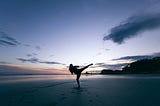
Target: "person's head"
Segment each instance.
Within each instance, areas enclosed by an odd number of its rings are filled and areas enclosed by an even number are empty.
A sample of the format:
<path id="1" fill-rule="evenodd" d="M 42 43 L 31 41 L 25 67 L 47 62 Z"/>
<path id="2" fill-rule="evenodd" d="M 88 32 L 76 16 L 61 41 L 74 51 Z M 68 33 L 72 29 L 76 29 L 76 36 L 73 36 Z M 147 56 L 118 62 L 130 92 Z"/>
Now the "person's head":
<path id="1" fill-rule="evenodd" d="M 69 67 L 73 67 L 73 64 L 70 64 Z"/>
<path id="2" fill-rule="evenodd" d="M 70 64 L 69 67 L 69 71 L 70 69 L 71 74 L 73 74 L 74 68 L 73 64 Z"/>

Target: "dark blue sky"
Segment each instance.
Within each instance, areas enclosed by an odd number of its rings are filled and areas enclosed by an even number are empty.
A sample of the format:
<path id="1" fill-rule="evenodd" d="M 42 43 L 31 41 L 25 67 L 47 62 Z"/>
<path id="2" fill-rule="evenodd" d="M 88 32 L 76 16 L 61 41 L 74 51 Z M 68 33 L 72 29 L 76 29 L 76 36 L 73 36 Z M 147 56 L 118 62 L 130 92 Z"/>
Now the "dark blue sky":
<path id="1" fill-rule="evenodd" d="M 127 61 L 112 61 L 112 59 L 128 56 L 151 55 L 160 51 L 159 42 L 160 38 L 159 33 L 160 33 L 159 28 L 160 23 L 159 16 L 160 4 L 159 0 L 91 0 L 0 0 L 0 47 L 1 55 L 0 53 L 1 64 L 8 63 L 14 65 L 38 68 L 57 68 L 61 69 L 67 67 L 65 66 L 71 63 L 80 65 L 84 65 L 90 63 L 99 63 L 112 64 L 110 66 L 117 63 L 121 64 Z"/>

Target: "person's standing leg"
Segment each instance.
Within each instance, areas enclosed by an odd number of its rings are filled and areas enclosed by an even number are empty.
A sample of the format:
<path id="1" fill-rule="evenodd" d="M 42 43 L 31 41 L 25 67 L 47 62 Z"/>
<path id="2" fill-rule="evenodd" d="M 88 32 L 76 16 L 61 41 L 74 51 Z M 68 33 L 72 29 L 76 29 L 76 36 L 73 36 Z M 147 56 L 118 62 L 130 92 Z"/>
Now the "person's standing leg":
<path id="1" fill-rule="evenodd" d="M 80 84 L 79 79 L 81 74 L 78 73 L 77 76 L 76 81 L 77 79 L 78 88 L 80 88 Z"/>

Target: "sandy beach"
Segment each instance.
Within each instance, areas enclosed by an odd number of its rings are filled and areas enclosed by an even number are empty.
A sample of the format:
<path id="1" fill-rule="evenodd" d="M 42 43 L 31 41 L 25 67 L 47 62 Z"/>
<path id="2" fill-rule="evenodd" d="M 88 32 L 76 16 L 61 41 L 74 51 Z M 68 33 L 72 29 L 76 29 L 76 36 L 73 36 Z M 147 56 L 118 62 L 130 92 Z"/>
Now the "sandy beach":
<path id="1" fill-rule="evenodd" d="M 86 76 L 81 78 L 81 88 L 79 89 L 78 90 L 76 82 L 74 78 L 76 76 L 70 77 L 62 77 L 52 78 L 51 76 L 47 77 L 41 76 L 37 78 L 34 78 L 34 76 L 31 80 L 30 78 L 21 80 L 17 78 L 16 80 L 10 80 L 12 79 L 5 80 L 1 80 L 0 83 L 0 106 L 160 106 L 160 100 L 159 102 L 160 94 L 160 77 L 156 75 L 151 77 L 148 75 L 141 75 L 137 77 L 136 75 L 125 76 L 121 75 L 114 76 L 104 75 L 97 75 L 95 76 Z"/>

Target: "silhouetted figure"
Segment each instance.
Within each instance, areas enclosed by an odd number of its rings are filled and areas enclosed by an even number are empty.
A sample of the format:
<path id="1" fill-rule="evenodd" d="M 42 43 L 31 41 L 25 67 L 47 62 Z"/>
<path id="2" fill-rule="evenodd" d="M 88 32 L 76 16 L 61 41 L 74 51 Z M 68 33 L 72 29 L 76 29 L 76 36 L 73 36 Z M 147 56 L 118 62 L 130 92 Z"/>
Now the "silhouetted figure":
<path id="1" fill-rule="evenodd" d="M 90 66 L 94 64 L 90 64 L 82 68 L 77 68 L 80 66 L 73 66 L 73 64 L 70 64 L 69 69 L 72 75 L 73 73 L 77 75 L 76 82 L 77 80 L 78 88 L 80 88 L 80 84 L 79 79 L 83 70 L 84 70 Z"/>

